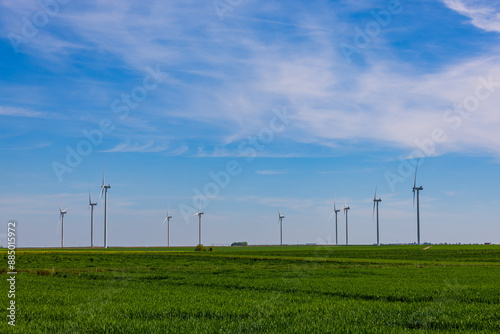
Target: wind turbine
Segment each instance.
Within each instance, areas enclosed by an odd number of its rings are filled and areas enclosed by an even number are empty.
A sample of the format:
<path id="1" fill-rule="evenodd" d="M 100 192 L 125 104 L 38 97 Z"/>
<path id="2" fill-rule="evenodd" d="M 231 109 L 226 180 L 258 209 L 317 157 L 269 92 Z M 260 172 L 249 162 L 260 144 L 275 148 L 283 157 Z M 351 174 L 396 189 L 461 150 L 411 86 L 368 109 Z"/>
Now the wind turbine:
<path id="1" fill-rule="evenodd" d="M 283 214 L 282 216 L 279 210 L 278 211 L 279 215 L 280 229 L 280 245 L 282 245 L 282 221 L 284 217 L 285 219 L 285 217 Z"/>
<path id="2" fill-rule="evenodd" d="M 98 205 L 96 204 L 98 203 L 92 203 L 90 191 L 90 185 L 89 188 L 89 207 L 91 211 L 91 247 L 94 247 L 94 224 L 93 226 L 94 218 L 94 206 Z"/>
<path id="3" fill-rule="evenodd" d="M 107 248 L 107 192 L 109 188 L 111 188 L 112 187 L 108 184 L 109 185 L 105 185 L 105 164 L 104 166 L 103 181 L 101 187 L 100 199 L 102 196 L 103 192 L 105 193 L 105 197 L 104 214 L 104 248 Z"/>
<path id="4" fill-rule="evenodd" d="M 64 245 L 64 215 L 67 214 L 67 210 L 69 209 L 62 210 L 59 201 L 58 204 L 60 213 L 60 217 L 59 221 L 61 224 L 61 246 L 63 249 Z M 58 225 L 59 227 L 59 224 Z"/>
<path id="5" fill-rule="evenodd" d="M 200 211 L 201 209 L 201 198 L 199 202 L 199 207 L 198 212 L 192 215 L 193 216 L 198 216 L 199 220 L 199 243 L 201 246 L 201 216 L 205 213 Z M 167 215 L 168 217 L 168 212 Z"/>
<path id="6" fill-rule="evenodd" d="M 350 210 L 350 207 L 347 206 L 345 201 L 345 203 L 344 208 L 343 208 L 345 216 L 346 216 L 346 245 L 348 245 L 348 210 Z"/>
<path id="7" fill-rule="evenodd" d="M 170 247 L 170 235 L 169 237 L 170 229 L 170 220 L 172 217 L 173 216 L 169 216 L 169 211 L 167 208 L 167 213 L 165 218 L 162 224 L 163 226 L 166 220 L 167 222 L 167 239 L 168 247 Z M 201 224 L 200 225 L 201 227 Z M 200 238 L 201 240 L 201 237 Z"/>
<path id="8" fill-rule="evenodd" d="M 420 223 L 419 204 L 419 191 L 423 190 L 423 187 L 421 186 L 417 187 L 416 185 L 418 166 L 418 160 L 417 163 L 415 173 L 414 185 L 412 189 L 413 191 L 413 205 L 415 205 L 415 192 L 416 190 L 417 204 L 417 235 L 418 245 L 420 245 Z"/>
<path id="9" fill-rule="evenodd" d="M 377 246 L 380 246 L 379 231 L 379 203 L 382 201 L 381 198 L 379 198 L 377 199 L 376 191 L 377 193 L 377 188 L 376 186 L 373 202 L 374 202 L 373 211 L 373 216 L 375 213 L 375 208 L 376 208 L 377 226 Z"/>
<path id="10" fill-rule="evenodd" d="M 336 245 L 338 245 L 338 231 L 337 216 L 338 212 L 342 211 L 340 209 L 336 209 L 336 204 L 334 199 L 334 212 L 333 210 L 332 214 L 329 219 L 330 221 L 332 218 L 334 214 L 335 216 L 335 221 L 336 239 Z"/>

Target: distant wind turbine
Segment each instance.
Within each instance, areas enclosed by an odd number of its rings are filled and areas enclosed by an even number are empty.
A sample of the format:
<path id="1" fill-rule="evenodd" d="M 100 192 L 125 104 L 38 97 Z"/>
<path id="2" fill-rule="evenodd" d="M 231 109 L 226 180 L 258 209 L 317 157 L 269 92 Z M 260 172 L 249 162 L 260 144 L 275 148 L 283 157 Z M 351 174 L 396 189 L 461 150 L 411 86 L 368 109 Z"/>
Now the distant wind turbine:
<path id="1" fill-rule="evenodd" d="M 379 231 L 379 203 L 382 201 L 381 198 L 378 198 L 377 200 L 377 188 L 376 186 L 373 202 L 374 202 L 373 211 L 373 215 L 375 215 L 375 207 L 376 209 L 377 227 L 377 245 L 380 246 Z"/>
<path id="2" fill-rule="evenodd" d="M 198 212 L 192 215 L 193 216 L 198 216 L 199 220 L 199 244 L 201 244 L 201 216 L 205 213 L 200 211 L 201 209 L 201 200 L 200 198 Z"/>
<path id="3" fill-rule="evenodd" d="M 414 185 L 412 189 L 413 191 L 413 205 L 415 205 L 415 192 L 416 190 L 417 206 L 417 237 L 418 245 L 420 245 L 421 244 L 420 239 L 420 222 L 419 203 L 419 191 L 423 190 L 422 186 L 417 187 L 416 185 L 418 166 L 418 160 L 417 163 L 415 173 Z"/>
<path id="4" fill-rule="evenodd" d="M 279 215 L 280 231 L 280 245 L 284 244 L 282 242 L 282 222 L 284 217 L 285 219 L 285 216 L 280 213 L 280 210 L 278 210 Z"/>
<path id="5" fill-rule="evenodd" d="M 64 246 L 64 215 L 67 214 L 68 209 L 66 209 L 62 210 L 59 201 L 58 204 L 60 213 L 60 217 L 59 222 L 60 224 L 61 222 L 61 248 L 65 247 Z M 58 227 L 59 225 L 58 223 Z"/>
<path id="6" fill-rule="evenodd" d="M 346 219 L 346 245 L 348 245 L 348 210 L 350 210 L 350 207 L 347 206 L 345 201 L 345 203 L 344 208 L 343 208 Z"/>
<path id="7" fill-rule="evenodd" d="M 169 216 L 169 211 L 167 208 L 167 213 L 165 218 L 162 224 L 163 226 L 166 220 L 167 222 L 167 244 L 169 248 L 170 246 L 170 220 L 172 217 L 173 216 Z M 200 238 L 201 240 L 201 237 Z"/>
<path id="8" fill-rule="evenodd" d="M 101 187 L 100 198 L 100 200 L 104 191 L 105 196 L 104 215 L 104 248 L 107 248 L 107 192 L 109 188 L 111 188 L 112 187 L 108 184 L 109 185 L 105 185 L 105 168 L 106 166 L 104 165 L 103 181 Z"/>
<path id="9" fill-rule="evenodd" d="M 336 203 L 334 199 L 334 210 L 331 215 L 329 219 L 330 221 L 335 214 L 335 222 L 336 240 L 336 245 L 338 245 L 338 234 L 337 213 L 341 211 L 340 209 L 336 209 Z"/>
<path id="10" fill-rule="evenodd" d="M 90 185 L 89 188 L 89 208 L 91 211 L 91 247 L 94 247 L 94 207 L 95 205 L 96 207 L 97 203 L 92 203 L 92 201 L 90 191 Z"/>

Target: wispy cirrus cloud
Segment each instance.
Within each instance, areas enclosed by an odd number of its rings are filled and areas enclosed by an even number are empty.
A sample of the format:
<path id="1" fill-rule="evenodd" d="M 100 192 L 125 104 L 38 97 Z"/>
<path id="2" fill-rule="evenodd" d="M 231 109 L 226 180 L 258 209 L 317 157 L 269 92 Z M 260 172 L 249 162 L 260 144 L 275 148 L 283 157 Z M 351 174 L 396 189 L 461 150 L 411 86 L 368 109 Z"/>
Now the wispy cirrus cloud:
<path id="1" fill-rule="evenodd" d="M 496 1 L 478 0 L 442 0 L 446 6 L 462 15 L 470 18 L 471 19 L 470 23 L 479 28 L 487 31 L 500 32 L 500 6 Z"/>
<path id="2" fill-rule="evenodd" d="M 286 174 L 289 172 L 285 170 L 259 170 L 254 173 L 261 175 L 281 175 Z"/>
<path id="3" fill-rule="evenodd" d="M 46 114 L 41 112 L 31 110 L 23 108 L 13 107 L 0 106 L 0 116 L 24 117 L 29 118 L 41 118 L 46 117 Z"/>
<path id="4" fill-rule="evenodd" d="M 156 152 L 162 152 L 167 150 L 168 146 L 163 144 L 158 144 L 154 141 L 150 141 L 146 143 L 142 144 L 141 143 L 128 141 L 128 142 L 119 143 L 114 147 L 110 149 L 101 151 L 106 153 L 129 152 L 149 152 L 147 153 Z"/>
<path id="5" fill-rule="evenodd" d="M 30 42 L 28 54 L 36 53 L 42 58 L 64 63 L 77 73 L 86 67 L 110 67 L 126 72 L 142 73 L 145 67 L 159 64 L 176 82 L 164 84 L 119 125 L 142 131 L 154 138 L 165 133 L 175 133 L 178 142 L 199 140 L 198 156 L 234 156 L 236 151 L 229 146 L 269 126 L 272 115 L 269 110 L 277 105 L 287 105 L 296 110 L 296 118 L 279 137 L 291 144 L 289 150 L 277 152 L 272 145 L 263 153 L 272 156 L 290 156 L 317 155 L 318 149 L 295 151 L 296 143 L 332 149 L 321 154 L 326 155 L 339 146 L 379 146 L 410 150 L 416 147 L 416 141 L 428 138 L 434 129 L 443 126 L 443 114 L 475 91 L 478 77 L 492 75 L 495 82 L 500 78 L 497 55 L 493 53 L 446 63 L 431 71 L 396 57 L 389 34 L 382 33 L 362 52 L 363 64 L 347 64 L 339 50 L 340 34 L 354 23 L 362 27 L 365 22 L 350 22 L 349 13 L 369 12 L 380 5 L 365 1 L 352 5 L 342 2 L 337 6 L 295 3 L 291 6 L 275 3 L 264 6 L 250 3 L 238 8 L 237 16 L 220 22 L 210 4 L 201 7 L 197 1 L 151 1 L 146 4 L 138 1 L 109 1 L 104 4 L 70 2 L 51 23 L 54 29 L 46 29 Z M 449 152 L 468 152 L 477 148 L 489 153 L 499 153 L 500 141 L 497 135 L 499 91 L 481 105 L 474 117 L 464 119 L 459 131 L 447 131 L 447 141 L 440 145 L 438 154 Z M 463 0 L 443 0 L 448 7 L 474 19 L 476 24 L 489 31 L 497 31 L 497 10 L 486 2 L 474 2 Z M 147 143 L 128 143 L 126 131 L 116 131 L 122 142 L 106 152 L 164 152 L 168 147 Z M 98 94 L 105 101 L 95 101 L 108 112 L 111 101 L 137 84 L 136 77 L 131 85 L 115 94 L 106 94 L 107 90 L 118 89 L 96 84 Z M 19 17 L 34 10 L 35 1 L 26 4 L 9 5 L 10 14 Z M 403 27 L 395 21 L 386 29 L 404 31 L 418 28 L 417 23 Z M 19 28 L 15 20 L 7 19 L 5 30 Z M 40 115 L 26 111 L 23 117 L 35 117 Z M 204 145 L 208 146 L 216 148 L 207 153 Z M 190 150 L 179 148 L 176 152 L 186 153 Z M 99 119 L 103 116 L 96 111 L 94 117 Z M 62 28 L 67 35 L 58 33 Z"/>

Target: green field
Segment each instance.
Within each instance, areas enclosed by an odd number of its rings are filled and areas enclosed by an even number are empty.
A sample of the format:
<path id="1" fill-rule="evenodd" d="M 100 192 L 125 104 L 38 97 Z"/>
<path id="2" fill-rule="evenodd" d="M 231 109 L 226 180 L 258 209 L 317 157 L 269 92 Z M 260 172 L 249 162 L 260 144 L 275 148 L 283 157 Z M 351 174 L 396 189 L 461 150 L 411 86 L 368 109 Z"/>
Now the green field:
<path id="1" fill-rule="evenodd" d="M 16 326 L 14 331 L 4 316 L 0 326 L 0 333 L 370 333 L 441 332 L 500 333 L 500 245 L 442 245 L 423 250 L 424 246 L 341 246 L 337 247 L 295 246 L 271 247 L 216 247 L 213 252 L 194 252 L 192 248 L 118 249 L 82 249 L 78 250 L 38 249 L 17 251 Z M 6 272 L 7 262 L 6 251 L 2 250 L 4 259 L 1 300 L 4 310 L 8 306 Z"/>

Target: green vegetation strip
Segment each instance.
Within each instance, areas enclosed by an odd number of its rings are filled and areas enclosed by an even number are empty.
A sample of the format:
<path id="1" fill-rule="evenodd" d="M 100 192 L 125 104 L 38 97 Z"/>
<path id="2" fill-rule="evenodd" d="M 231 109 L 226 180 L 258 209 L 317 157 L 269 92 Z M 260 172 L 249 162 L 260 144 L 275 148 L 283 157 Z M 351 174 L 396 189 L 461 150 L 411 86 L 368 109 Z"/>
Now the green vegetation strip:
<path id="1" fill-rule="evenodd" d="M 18 270 L 16 291 L 17 323 L 15 331 L 5 321 L 0 324 L 1 333 L 263 333 L 448 333 L 455 332 L 500 333 L 500 293 L 498 288 L 500 273 L 500 247 L 493 245 L 443 245 L 424 250 L 420 246 L 344 247 L 287 246 L 281 247 L 216 247 L 213 252 L 194 252 L 194 248 L 155 249 L 24 249 L 17 253 Z M 1 281 L 3 292 L 8 290 L 4 269 Z M 7 305 L 8 300 L 5 292 L 0 298 L 2 305 Z M 6 252 L 1 252 L 6 264 Z"/>

